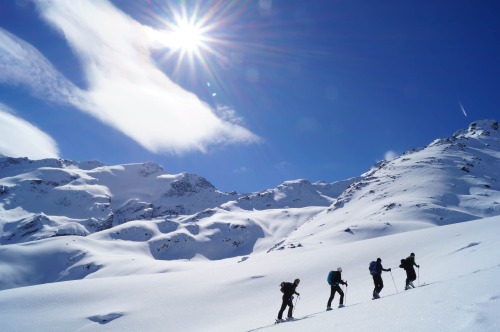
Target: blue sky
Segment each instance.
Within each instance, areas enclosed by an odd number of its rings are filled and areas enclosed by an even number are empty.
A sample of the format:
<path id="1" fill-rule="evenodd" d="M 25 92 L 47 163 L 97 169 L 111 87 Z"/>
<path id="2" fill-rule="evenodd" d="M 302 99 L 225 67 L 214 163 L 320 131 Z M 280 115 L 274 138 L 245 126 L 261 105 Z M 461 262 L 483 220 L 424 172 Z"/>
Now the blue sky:
<path id="1" fill-rule="evenodd" d="M 11 156 L 27 156 L 31 158 L 57 157 L 74 160 L 98 160 L 108 165 L 152 161 L 161 164 L 168 173 L 189 172 L 204 176 L 220 190 L 246 192 L 272 188 L 284 181 L 301 178 L 331 182 L 361 175 L 375 162 L 427 144 L 437 137 L 446 137 L 480 118 L 498 119 L 500 100 L 500 3 L 496 1 L 345 1 L 321 0 L 183 1 L 149 0 L 49 1 L 12 0 L 0 2 L 0 153 Z"/>

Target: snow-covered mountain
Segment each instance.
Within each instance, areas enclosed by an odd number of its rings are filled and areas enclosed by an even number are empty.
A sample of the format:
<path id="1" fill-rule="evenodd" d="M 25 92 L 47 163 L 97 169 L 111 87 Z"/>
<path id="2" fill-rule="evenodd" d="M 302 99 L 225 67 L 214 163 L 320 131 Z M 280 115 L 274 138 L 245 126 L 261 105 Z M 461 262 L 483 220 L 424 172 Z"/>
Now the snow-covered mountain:
<path id="1" fill-rule="evenodd" d="M 78 235 L 83 236 L 109 229 L 134 220 L 148 220 L 175 223 L 177 218 L 185 225 L 187 220 L 198 225 L 187 229 L 199 228 L 198 220 L 212 215 L 218 211 L 223 214 L 227 211 L 243 209 L 247 211 L 272 209 L 303 208 L 314 206 L 329 206 L 335 199 L 323 193 L 340 192 L 353 180 L 343 181 L 339 184 L 311 184 L 308 180 L 287 181 L 276 188 L 250 194 L 226 193 L 218 190 L 208 181 L 199 175 L 183 173 L 174 175 L 166 173 L 161 166 L 151 163 L 105 166 L 98 162 L 77 162 L 53 159 L 39 160 L 3 157 L 0 161 L 0 244 L 10 244 L 66 235 Z M 252 228 L 252 224 L 244 227 Z"/>
<path id="2" fill-rule="evenodd" d="M 4 157 L 0 159 L 0 261 L 10 265 L 1 272 L 0 289 L 4 289 L 49 282 L 106 276 L 157 273 L 169 270 L 174 262 L 214 260 L 236 257 L 245 262 L 251 255 L 270 253 L 292 248 L 310 248 L 327 243 L 333 245 L 493 216 L 500 215 L 500 136 L 498 122 L 491 120 L 481 120 L 471 124 L 467 130 L 459 131 L 449 138 L 436 140 L 424 148 L 412 150 L 389 162 L 378 163 L 358 177 L 334 183 L 311 183 L 306 180 L 287 181 L 275 188 L 247 194 L 221 192 L 201 176 L 185 173 L 169 175 L 158 165 L 151 163 L 105 166 L 98 162 L 76 162 L 56 159 L 34 160 Z M 51 261 L 50 272 L 39 274 L 42 262 Z M 144 257 L 151 261 L 145 264 Z"/>
<path id="3" fill-rule="evenodd" d="M 300 208 L 310 206 L 329 206 L 334 200 L 334 196 L 327 196 L 324 192 L 329 193 L 329 189 L 323 190 L 326 185 L 322 186 L 317 184 L 313 185 L 307 180 L 302 179 L 294 181 L 287 181 L 275 188 L 252 194 L 242 196 L 235 202 L 226 203 L 223 207 L 229 209 L 237 207 L 247 210 L 256 209 L 263 210 L 268 209 L 287 208 L 291 207 L 296 208 Z M 345 184 L 344 189 L 348 186 Z"/>
<path id="4" fill-rule="evenodd" d="M 205 179 L 193 174 L 166 174 L 160 166 L 152 163 L 106 166 L 96 162 L 76 163 L 71 161 L 51 159 L 34 161 L 23 158 L 0 158 L 0 194 L 1 202 L 0 215 L 3 231 L 0 235 L 0 243 L 6 244 L 64 235 L 86 235 L 116 226 L 132 220 L 148 220 L 165 216 L 192 214 L 238 198 L 237 193 L 224 193 L 219 191 Z"/>
<path id="5" fill-rule="evenodd" d="M 334 239 L 339 243 L 352 241 L 434 226 L 439 226 L 493 216 L 500 215 L 500 134 L 498 121 L 482 120 L 472 123 L 467 130 L 458 131 L 451 138 L 437 139 L 424 148 L 412 150 L 391 161 L 377 164 L 373 167 L 341 194 L 334 203 L 290 236 L 285 244 L 294 247 L 299 244 L 313 243 Z"/>
<path id="6" fill-rule="evenodd" d="M 96 162 L 78 162 L 50 159 L 0 158 L 0 320 L 5 331 L 112 331 L 133 330 L 164 331 L 166 326 L 185 331 L 251 331 L 258 330 L 317 331 L 331 328 L 333 318 L 336 329 L 348 330 L 425 331 L 430 330 L 497 331 L 499 325 L 497 280 L 500 258 L 498 234 L 500 217 L 500 135 L 498 122 L 481 120 L 448 138 L 436 140 L 424 148 L 412 150 L 389 162 L 380 162 L 358 177 L 331 184 L 304 180 L 287 181 L 273 189 L 247 194 L 220 192 L 204 178 L 193 174 L 168 174 L 160 166 L 151 163 L 109 166 Z M 302 295 L 294 314 L 300 321 L 272 326 L 280 304 L 279 282 L 301 277 L 300 291 Z M 349 281 L 349 294 L 345 288 L 347 307 L 333 312 L 324 311 L 329 292 L 325 279 L 328 271 L 343 266 L 343 277 Z M 370 300 L 373 284 L 367 268 L 369 261 L 381 256 L 391 272 L 384 275 L 386 286 L 379 301 Z M 417 284 L 426 286 L 402 293 L 405 275 L 397 265 L 410 252 L 416 252 L 420 267 Z"/>

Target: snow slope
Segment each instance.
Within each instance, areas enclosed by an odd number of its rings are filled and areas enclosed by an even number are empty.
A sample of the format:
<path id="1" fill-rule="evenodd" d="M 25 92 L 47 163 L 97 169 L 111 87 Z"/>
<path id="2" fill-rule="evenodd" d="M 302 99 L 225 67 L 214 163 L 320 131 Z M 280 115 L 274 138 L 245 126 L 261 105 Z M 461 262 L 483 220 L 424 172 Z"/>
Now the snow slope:
<path id="1" fill-rule="evenodd" d="M 249 194 L 221 193 L 204 178 L 193 174 L 167 174 L 160 166 L 151 163 L 105 166 L 97 162 L 78 162 L 50 159 L 34 161 L 23 158 L 0 158 L 0 320 L 7 331 L 150 331 L 181 330 L 185 331 L 320 330 L 333 326 L 354 331 L 363 329 L 425 331 L 432 329 L 447 331 L 494 331 L 499 329 L 498 311 L 500 294 L 496 282 L 500 266 L 499 235 L 500 221 L 500 133 L 497 121 L 483 120 L 472 123 L 467 130 L 457 132 L 450 138 L 436 140 L 424 148 L 411 151 L 390 162 L 378 163 L 359 177 L 331 184 L 301 180 L 287 181 L 275 188 Z M 304 319 L 277 326 L 267 326 L 276 316 L 280 303 L 279 282 L 302 278 L 296 316 Z M 348 282 L 347 308 L 324 313 L 329 291 L 325 275 L 340 265 Z M 372 283 L 367 263 L 380 256 L 385 266 L 395 268 L 392 274 L 384 273 L 385 287 L 381 300 L 371 301 Z M 412 251 L 421 267 L 419 282 L 425 286 L 401 294 L 405 278 L 404 272 L 396 267 Z"/>
<path id="2" fill-rule="evenodd" d="M 394 331 L 497 331 L 500 326 L 500 291 L 496 285 L 500 268 L 500 216 L 456 224 L 413 231 L 333 246 L 329 242 L 314 246 L 256 254 L 245 260 L 240 257 L 215 261 L 179 262 L 163 262 L 165 272 L 146 275 L 135 275 L 131 270 L 129 276 L 87 279 L 16 288 L 0 291 L 0 317 L 4 331 L 168 331 L 172 330 L 193 331 L 319 331 L 332 328 L 350 331 L 371 330 Z M 302 320 L 275 326 L 271 325 L 280 306 L 279 282 L 301 277 L 301 283 L 297 289 L 301 294 L 294 316 Z M 347 307 L 329 312 L 324 311 L 329 293 L 326 277 L 328 270 L 343 266 L 343 278 L 349 282 L 346 299 Z M 384 273 L 385 286 L 380 300 L 371 301 L 372 281 L 367 269 L 369 261 L 381 256 L 384 266 L 393 268 L 394 285 L 390 273 Z M 416 253 L 416 262 L 420 264 L 419 283 L 424 286 L 408 291 L 402 291 L 405 275 L 396 265 L 412 251 Z M 112 260 L 117 250 L 111 245 L 97 248 L 83 238 L 69 237 L 63 241 L 77 241 L 82 245 L 97 251 L 112 251 L 105 256 Z M 141 262 L 144 266 L 158 263 L 145 259 Z M 141 254 L 139 250 L 136 256 L 129 259 L 140 259 Z"/>
<path id="3" fill-rule="evenodd" d="M 179 260 L 194 261 L 215 260 L 238 256 L 244 256 L 267 251 L 277 244 L 282 243 L 288 234 L 321 211 L 324 207 L 308 207 L 299 209 L 289 209 L 259 210 L 232 212 L 220 209 L 210 210 L 191 216 L 181 216 L 174 219 L 160 219 L 131 221 L 124 224 L 83 237 L 64 236 L 24 243 L 0 246 L 0 290 L 4 289 L 58 281 L 126 275 L 132 273 L 141 274 L 154 273 L 167 270 L 165 260 L 175 261 Z"/>
<path id="4" fill-rule="evenodd" d="M 376 165 L 340 195 L 336 201 L 312 220 L 302 226 L 287 239 L 283 246 L 309 245 L 329 239 L 335 239 L 337 244 L 429 227 L 438 226 L 493 216 L 500 215 L 500 134 L 498 122 L 489 120 L 474 121 L 467 130 L 457 132 L 450 138 L 436 140 L 423 149 L 410 151 L 391 161 Z"/>

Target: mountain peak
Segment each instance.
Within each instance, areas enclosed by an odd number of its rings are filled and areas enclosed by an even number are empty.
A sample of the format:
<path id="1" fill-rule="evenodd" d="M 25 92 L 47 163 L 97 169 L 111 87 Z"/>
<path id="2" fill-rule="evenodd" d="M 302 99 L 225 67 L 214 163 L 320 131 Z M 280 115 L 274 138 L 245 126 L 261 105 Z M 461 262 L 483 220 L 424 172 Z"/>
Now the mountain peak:
<path id="1" fill-rule="evenodd" d="M 489 136 L 493 133 L 500 134 L 499 127 L 499 123 L 495 120 L 482 119 L 472 122 L 466 130 L 460 130 L 456 132 L 453 136 L 457 138 L 465 136 L 468 137 L 474 137 L 483 135 L 484 136 Z"/>

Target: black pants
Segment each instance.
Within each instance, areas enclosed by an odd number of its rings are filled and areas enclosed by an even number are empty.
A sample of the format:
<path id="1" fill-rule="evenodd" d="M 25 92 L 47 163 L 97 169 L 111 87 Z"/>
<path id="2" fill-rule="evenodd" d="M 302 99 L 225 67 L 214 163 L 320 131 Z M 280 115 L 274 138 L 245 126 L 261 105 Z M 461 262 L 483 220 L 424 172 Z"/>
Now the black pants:
<path id="1" fill-rule="evenodd" d="M 406 282 L 406 286 L 408 286 L 410 282 L 416 280 L 416 273 L 413 267 L 406 269 L 407 277 Z"/>
<path id="2" fill-rule="evenodd" d="M 375 293 L 379 294 L 383 288 L 384 286 L 382 278 L 380 274 L 375 274 L 377 275 L 373 275 L 373 279 L 375 288 L 374 289 L 374 293 Z"/>
<path id="3" fill-rule="evenodd" d="M 338 292 L 340 295 L 340 299 L 339 304 L 343 304 L 344 294 L 344 293 L 339 285 L 333 284 L 331 286 L 331 290 L 329 299 L 328 300 L 327 307 L 331 307 L 332 299 L 333 301 L 336 292 Z"/>
<path id="4" fill-rule="evenodd" d="M 288 316 L 286 317 L 292 317 L 293 311 L 293 295 L 292 297 L 288 297 L 284 295 L 283 295 L 281 308 L 278 314 L 278 319 L 282 319 L 282 317 L 283 313 L 287 306 L 289 306 L 288 312 Z"/>

